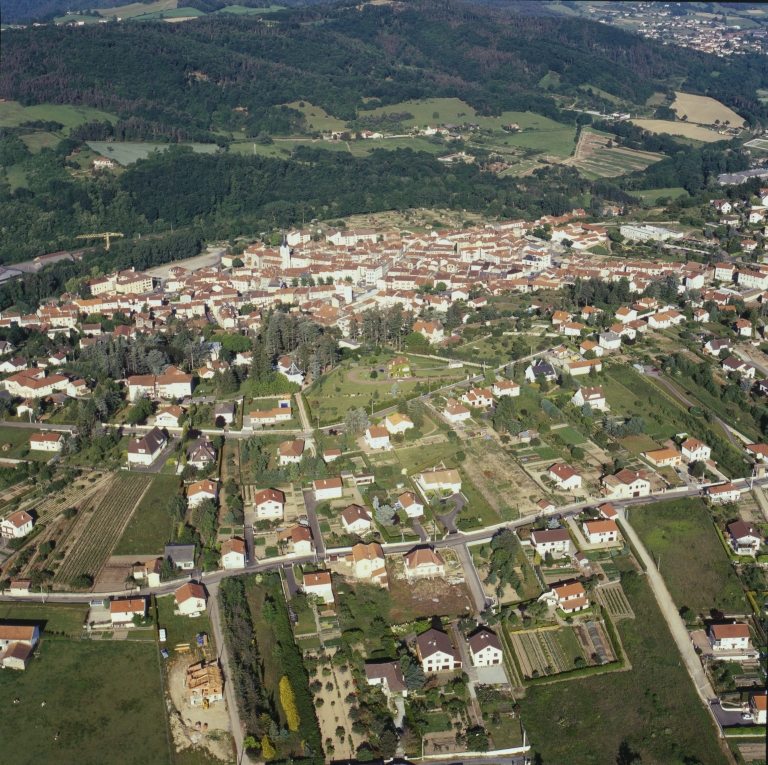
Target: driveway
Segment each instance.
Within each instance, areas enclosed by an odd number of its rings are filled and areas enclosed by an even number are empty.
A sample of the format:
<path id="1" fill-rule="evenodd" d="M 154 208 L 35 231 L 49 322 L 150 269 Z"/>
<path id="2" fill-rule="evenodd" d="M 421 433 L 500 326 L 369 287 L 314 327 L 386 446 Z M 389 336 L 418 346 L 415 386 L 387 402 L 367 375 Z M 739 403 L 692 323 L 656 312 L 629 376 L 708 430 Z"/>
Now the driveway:
<path id="1" fill-rule="evenodd" d="M 291 598 L 300 591 L 300 587 L 296 581 L 294 571 L 293 563 L 283 563 L 283 573 L 285 577 L 289 594 Z"/>
<path id="2" fill-rule="evenodd" d="M 304 501 L 307 512 L 307 516 L 312 532 L 314 543 L 317 553 L 321 556 L 325 554 L 324 544 L 320 527 L 316 512 L 316 507 L 323 502 L 317 502 L 312 489 L 305 489 L 303 492 Z"/>
<path id="3" fill-rule="evenodd" d="M 455 522 L 456 517 L 460 514 L 467 501 L 461 493 L 457 493 L 446 499 L 446 504 L 453 502 L 455 507 L 445 514 L 435 513 L 450 534 L 458 531 Z"/>
<path id="4" fill-rule="evenodd" d="M 734 711 L 723 709 L 720 701 L 717 699 L 711 702 L 711 708 L 715 716 L 723 727 L 738 726 L 747 727 L 755 723 L 742 719 L 740 711 Z"/>

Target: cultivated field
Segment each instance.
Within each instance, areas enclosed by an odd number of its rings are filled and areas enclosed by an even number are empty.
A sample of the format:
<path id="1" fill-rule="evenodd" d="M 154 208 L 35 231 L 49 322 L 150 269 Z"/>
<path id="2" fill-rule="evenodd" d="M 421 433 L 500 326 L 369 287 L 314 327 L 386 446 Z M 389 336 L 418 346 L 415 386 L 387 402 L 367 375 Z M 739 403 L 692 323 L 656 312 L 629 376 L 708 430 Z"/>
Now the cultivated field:
<path id="1" fill-rule="evenodd" d="M 113 553 L 115 555 L 139 554 L 143 555 L 162 554 L 165 543 L 169 541 L 173 530 L 173 520 L 166 508 L 168 501 L 172 495 L 178 493 L 180 481 L 176 476 L 158 475 L 152 478 L 151 485 L 132 515 Z"/>
<path id="2" fill-rule="evenodd" d="M 116 475 L 107 492 L 92 511 L 87 510 L 79 512 L 76 526 L 68 539 L 66 555 L 54 578 L 54 583 L 60 586 L 65 586 L 79 576 L 87 575 L 95 579 L 105 562 L 109 557 L 136 505 L 150 485 L 151 477 L 144 475 L 135 474 L 131 475 Z"/>
<path id="3" fill-rule="evenodd" d="M 653 558 L 660 559 L 660 570 L 677 608 L 687 607 L 700 614 L 708 614 L 712 608 L 728 613 L 744 613 L 748 608 L 745 596 L 718 537 L 703 501 L 699 498 L 674 500 L 642 506 L 630 512 L 629 519 Z"/>
<path id="4" fill-rule="evenodd" d="M 3 765 L 28 765 L 32 763 L 55 763 L 59 765 L 82 765 L 87 762 L 102 765 L 124 765 L 129 762 L 144 765 L 167 765 L 170 757 L 165 727 L 162 691 L 158 667 L 157 651 L 154 643 L 71 640 L 44 640 L 40 649 L 41 657 L 32 661 L 26 671 L 9 671 L 0 673 L 0 736 Z"/>
<path id="5" fill-rule="evenodd" d="M 63 133 L 67 135 L 72 127 L 94 120 L 115 122 L 118 118 L 102 111 L 87 107 L 66 105 L 43 104 L 26 107 L 14 101 L 0 102 L 0 127 L 16 127 L 23 123 L 37 120 L 54 121 L 64 124 Z"/>
<path id="6" fill-rule="evenodd" d="M 606 586 L 598 587 L 595 591 L 598 602 L 606 609 L 614 622 L 621 619 L 628 618 L 634 618 L 634 613 L 619 582 Z"/>
<path id="7" fill-rule="evenodd" d="M 681 119 L 685 114 L 689 123 L 708 125 L 714 124 L 717 119 L 723 125 L 728 122 L 729 126 L 738 127 L 745 125 L 743 118 L 731 109 L 720 102 L 710 97 L 688 94 L 675 91 L 676 98 L 671 107 Z"/>
<path id="8" fill-rule="evenodd" d="M 723 140 L 727 140 L 727 136 L 719 135 L 717 131 L 711 130 L 694 124 L 679 122 L 673 122 L 665 120 L 645 119 L 634 119 L 630 121 L 645 130 L 655 134 L 666 133 L 673 136 L 680 136 L 706 142 L 714 142 Z"/>
<path id="9" fill-rule="evenodd" d="M 610 136 L 593 132 L 589 130 L 583 130 L 574 156 L 562 164 L 575 165 L 587 178 L 598 177 L 613 177 L 638 170 L 643 170 L 651 164 L 664 158 L 660 155 L 618 147 L 608 148 L 608 143 L 614 139 Z"/>
<path id="10" fill-rule="evenodd" d="M 110 476 L 95 474 L 93 483 L 83 476 L 65 489 L 46 499 L 34 508 L 39 522 L 48 523 L 66 509 L 72 507 L 78 508 L 83 505 L 83 501 L 92 493 L 102 488 L 105 482 L 110 480 Z"/>
<path id="11" fill-rule="evenodd" d="M 87 143 L 90 148 L 102 156 L 109 158 L 121 165 L 128 165 L 147 157 L 153 152 L 163 152 L 170 148 L 168 144 L 137 143 L 119 142 L 104 142 L 91 141 Z M 187 143 L 180 145 L 190 146 L 195 153 L 214 153 L 218 151 L 216 144 Z"/>

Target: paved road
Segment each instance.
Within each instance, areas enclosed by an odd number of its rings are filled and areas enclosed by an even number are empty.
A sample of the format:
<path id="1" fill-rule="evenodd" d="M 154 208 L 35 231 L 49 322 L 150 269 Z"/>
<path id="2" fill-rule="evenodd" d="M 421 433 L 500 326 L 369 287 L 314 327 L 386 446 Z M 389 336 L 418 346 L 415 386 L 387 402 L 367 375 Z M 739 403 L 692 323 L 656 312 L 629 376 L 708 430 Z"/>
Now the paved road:
<path id="1" fill-rule="evenodd" d="M 643 545 L 639 537 L 628 521 L 624 520 L 623 529 L 639 554 L 646 569 L 649 581 L 655 597 L 669 627 L 676 644 L 697 691 L 701 698 L 707 703 L 718 698 L 708 679 L 688 633 L 663 579 L 654 561 Z"/>
<path id="2" fill-rule="evenodd" d="M 322 534 L 316 512 L 316 507 L 322 503 L 315 500 L 313 489 L 305 489 L 303 492 L 303 498 L 307 512 L 307 516 L 312 532 L 315 547 L 319 556 L 325 555 L 325 549 Z"/>
<path id="3" fill-rule="evenodd" d="M 465 575 L 466 580 L 473 598 L 478 615 L 482 614 L 485 610 L 489 602 L 485 594 L 479 577 L 466 544 L 461 543 L 454 547 L 461 562 Z"/>
<path id="4" fill-rule="evenodd" d="M 285 577 L 289 593 L 291 597 L 299 591 L 300 587 L 295 578 L 294 568 L 292 563 L 283 563 L 283 573 Z"/>

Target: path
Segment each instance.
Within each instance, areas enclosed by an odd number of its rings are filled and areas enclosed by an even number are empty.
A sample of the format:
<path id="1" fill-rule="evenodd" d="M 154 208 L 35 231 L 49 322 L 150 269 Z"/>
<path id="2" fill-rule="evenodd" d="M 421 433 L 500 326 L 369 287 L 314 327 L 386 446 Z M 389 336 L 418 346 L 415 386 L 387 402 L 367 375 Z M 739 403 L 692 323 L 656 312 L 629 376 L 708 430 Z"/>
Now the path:
<path id="1" fill-rule="evenodd" d="M 304 399 L 300 392 L 295 394 L 294 393 L 297 404 L 297 408 L 299 412 L 302 426 L 306 432 L 311 433 L 312 431 L 312 426 L 306 408 Z"/>
<path id="2" fill-rule="evenodd" d="M 705 673 L 685 625 L 660 573 L 655 562 L 645 548 L 638 535 L 628 521 L 624 520 L 622 524 L 622 530 L 628 537 L 639 554 L 647 572 L 648 580 L 660 609 L 667 623 L 695 687 L 702 700 L 708 705 L 717 697 Z"/>
<path id="3" fill-rule="evenodd" d="M 471 663 L 466 641 L 461 634 L 459 630 L 456 622 L 451 622 L 450 627 L 452 631 L 455 644 L 458 648 L 462 661 L 463 670 L 467 675 L 469 679 L 467 683 L 467 687 L 469 695 L 469 703 L 467 707 L 467 711 L 473 725 L 485 727 L 483 723 L 482 711 L 479 706 L 476 695 L 475 684 L 478 679 L 478 675 L 476 667 Z"/>
<path id="4" fill-rule="evenodd" d="M 218 599 L 219 586 L 217 582 L 207 587 L 210 596 L 209 601 L 210 606 L 209 615 L 211 625 L 218 652 L 218 661 L 224 677 L 224 694 L 230 721 L 230 728 L 236 748 L 236 761 L 240 762 L 243 755 L 243 730 L 238 713 L 238 709 L 236 705 L 229 658 L 226 644 L 222 633 Z"/>
<path id="5" fill-rule="evenodd" d="M 762 488 L 758 486 L 753 486 L 753 493 L 757 501 L 763 515 L 766 523 L 768 523 L 768 501 Z"/>

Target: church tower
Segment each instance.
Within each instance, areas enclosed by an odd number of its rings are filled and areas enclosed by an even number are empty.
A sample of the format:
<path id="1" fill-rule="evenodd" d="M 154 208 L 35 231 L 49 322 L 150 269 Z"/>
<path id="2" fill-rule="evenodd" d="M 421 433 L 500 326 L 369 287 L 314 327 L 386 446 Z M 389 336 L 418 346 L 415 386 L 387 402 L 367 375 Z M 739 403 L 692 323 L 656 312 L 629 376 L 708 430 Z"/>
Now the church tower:
<path id="1" fill-rule="evenodd" d="M 284 231 L 280 247 L 281 265 L 282 270 L 285 271 L 290 268 L 291 262 L 291 256 L 290 249 L 287 242 L 287 237 Z"/>

